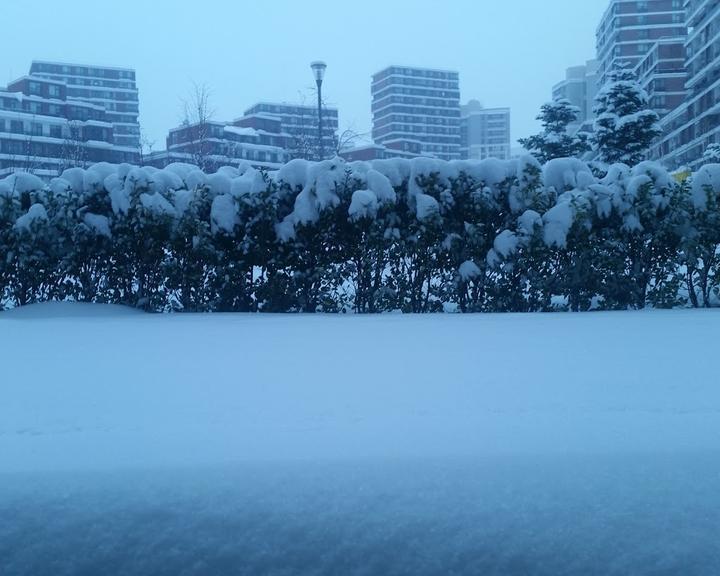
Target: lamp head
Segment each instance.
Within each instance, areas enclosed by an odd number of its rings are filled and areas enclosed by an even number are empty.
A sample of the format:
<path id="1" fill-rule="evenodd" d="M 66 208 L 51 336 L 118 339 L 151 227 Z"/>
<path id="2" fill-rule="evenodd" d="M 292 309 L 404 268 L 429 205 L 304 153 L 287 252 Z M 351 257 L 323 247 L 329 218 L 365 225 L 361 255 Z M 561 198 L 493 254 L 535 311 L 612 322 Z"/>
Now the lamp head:
<path id="1" fill-rule="evenodd" d="M 322 83 L 324 78 L 327 66 L 325 62 L 320 61 L 316 61 L 311 63 L 311 68 L 313 72 L 315 79 L 317 83 Z"/>

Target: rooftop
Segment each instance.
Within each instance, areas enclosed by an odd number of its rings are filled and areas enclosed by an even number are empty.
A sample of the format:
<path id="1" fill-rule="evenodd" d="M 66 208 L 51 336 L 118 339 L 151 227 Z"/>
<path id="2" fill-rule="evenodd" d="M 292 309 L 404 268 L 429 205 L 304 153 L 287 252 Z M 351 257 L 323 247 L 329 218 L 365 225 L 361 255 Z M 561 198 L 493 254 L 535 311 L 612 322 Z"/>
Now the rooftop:
<path id="1" fill-rule="evenodd" d="M 41 64 L 78 67 L 95 68 L 99 68 L 108 70 L 112 70 L 130 72 L 135 72 L 135 68 L 109 66 L 97 64 L 92 64 L 73 62 L 69 62 L 46 60 L 33 60 L 30 65 Z"/>

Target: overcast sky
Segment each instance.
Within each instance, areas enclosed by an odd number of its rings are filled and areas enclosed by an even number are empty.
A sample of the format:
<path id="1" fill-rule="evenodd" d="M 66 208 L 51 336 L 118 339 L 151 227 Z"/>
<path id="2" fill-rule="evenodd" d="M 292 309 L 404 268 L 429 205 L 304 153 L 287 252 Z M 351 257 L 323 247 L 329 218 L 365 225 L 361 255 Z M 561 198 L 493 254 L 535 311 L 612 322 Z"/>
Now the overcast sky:
<path id="1" fill-rule="evenodd" d="M 142 128 L 161 150 L 166 133 L 181 120 L 181 101 L 195 81 L 210 86 L 217 120 L 232 120 L 257 101 L 299 101 L 302 94 L 311 101 L 312 78 L 308 63 L 319 58 L 329 63 L 324 90 L 327 102 L 340 108 L 341 126 L 361 132 L 370 131 L 370 76 L 390 63 L 459 70 L 462 100 L 479 99 L 486 107 L 507 106 L 512 109 L 513 141 L 538 129 L 534 119 L 541 104 L 549 99 L 552 85 L 564 77 L 564 69 L 594 57 L 595 29 L 609 0 L 364 0 L 353 2 L 334 0 L 62 0 L 0 0 L 0 71 L 2 84 L 27 73 L 32 59 L 133 67 L 137 70 Z"/>

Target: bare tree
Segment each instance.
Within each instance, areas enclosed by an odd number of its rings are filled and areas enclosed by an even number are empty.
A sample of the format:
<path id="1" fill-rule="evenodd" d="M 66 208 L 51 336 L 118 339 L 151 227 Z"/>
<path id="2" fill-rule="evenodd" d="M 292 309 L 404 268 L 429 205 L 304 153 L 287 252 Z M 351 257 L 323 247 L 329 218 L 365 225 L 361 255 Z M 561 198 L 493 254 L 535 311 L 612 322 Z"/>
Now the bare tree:
<path id="1" fill-rule="evenodd" d="M 313 125 L 312 116 L 304 114 L 307 100 L 307 94 L 301 91 L 299 92 L 300 110 L 300 120 L 289 144 L 289 155 L 291 159 L 296 159 L 313 160 L 317 158 L 318 152 L 317 132 Z"/>
<path id="2" fill-rule="evenodd" d="M 78 167 L 81 168 L 86 168 L 88 163 L 87 158 L 87 150 L 84 142 L 82 138 L 82 122 L 75 120 L 70 120 L 68 124 L 61 152 L 61 164 L 59 168 L 59 173 L 61 173 L 66 169 Z"/>
<path id="3" fill-rule="evenodd" d="M 147 160 L 147 157 L 153 153 L 153 149 L 156 143 L 156 140 L 152 140 L 148 137 L 146 132 L 143 130 L 141 130 L 140 144 L 138 150 L 140 166 L 144 166 Z"/>
<path id="4" fill-rule="evenodd" d="M 289 146 L 290 158 L 301 158 L 307 160 L 317 160 L 319 156 L 318 127 L 316 114 L 305 114 L 306 103 L 308 99 L 307 92 L 299 92 L 300 108 L 300 120 Z M 365 136 L 351 127 L 339 134 L 334 133 L 331 147 L 327 146 L 336 155 L 354 145 Z M 308 93 L 317 95 L 317 88 L 309 88 Z M 326 102 L 323 98 L 322 107 L 326 109 Z"/>
<path id="5" fill-rule="evenodd" d="M 34 142 L 35 131 L 36 127 L 36 115 L 33 114 L 30 126 L 30 130 L 22 144 L 23 148 L 23 156 L 21 160 L 17 158 L 17 163 L 22 165 L 22 170 L 34 175 L 41 166 L 41 162 L 36 153 Z"/>
<path id="6" fill-rule="evenodd" d="M 340 156 L 342 152 L 352 148 L 357 145 L 360 140 L 367 136 L 367 134 L 362 134 L 350 127 L 334 137 L 334 151 L 336 156 Z"/>
<path id="7" fill-rule="evenodd" d="M 207 85 L 193 82 L 188 98 L 183 100 L 183 125 L 188 128 L 190 154 L 192 158 L 192 162 L 205 172 L 210 171 L 211 165 L 211 147 L 208 141 L 211 135 L 210 124 L 215 114 L 215 110 L 211 103 L 211 91 Z"/>
<path id="8" fill-rule="evenodd" d="M 26 139 L 24 143 L 25 151 L 25 156 L 23 162 L 24 171 L 34 174 L 39 169 L 40 165 L 39 159 L 37 157 L 34 152 L 33 139 L 33 135 L 29 135 Z"/>

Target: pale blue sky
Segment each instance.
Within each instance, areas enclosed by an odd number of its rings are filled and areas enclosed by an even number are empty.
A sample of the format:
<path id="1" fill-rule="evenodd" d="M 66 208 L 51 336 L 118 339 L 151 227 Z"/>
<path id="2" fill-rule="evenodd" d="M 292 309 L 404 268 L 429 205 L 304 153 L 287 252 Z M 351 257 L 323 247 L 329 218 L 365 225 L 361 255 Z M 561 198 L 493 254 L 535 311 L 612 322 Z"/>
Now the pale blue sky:
<path id="1" fill-rule="evenodd" d="M 133 67 L 137 69 L 143 130 L 163 149 L 165 135 L 181 118 L 181 98 L 187 94 L 193 81 L 210 86 L 217 119 L 232 120 L 258 100 L 297 101 L 301 92 L 309 93 L 313 83 L 309 63 L 320 58 L 329 64 L 324 90 L 327 101 L 340 107 L 341 125 L 362 132 L 370 130 L 370 74 L 392 63 L 459 70 L 463 102 L 474 98 L 489 106 L 511 106 L 514 140 L 536 130 L 535 117 L 541 104 L 549 99 L 552 85 L 563 77 L 565 68 L 594 57 L 595 29 L 609 0 L 365 0 L 354 2 L 334 0 L 161 0 L 0 0 L 0 84 L 27 73 L 32 59 L 42 59 Z"/>

